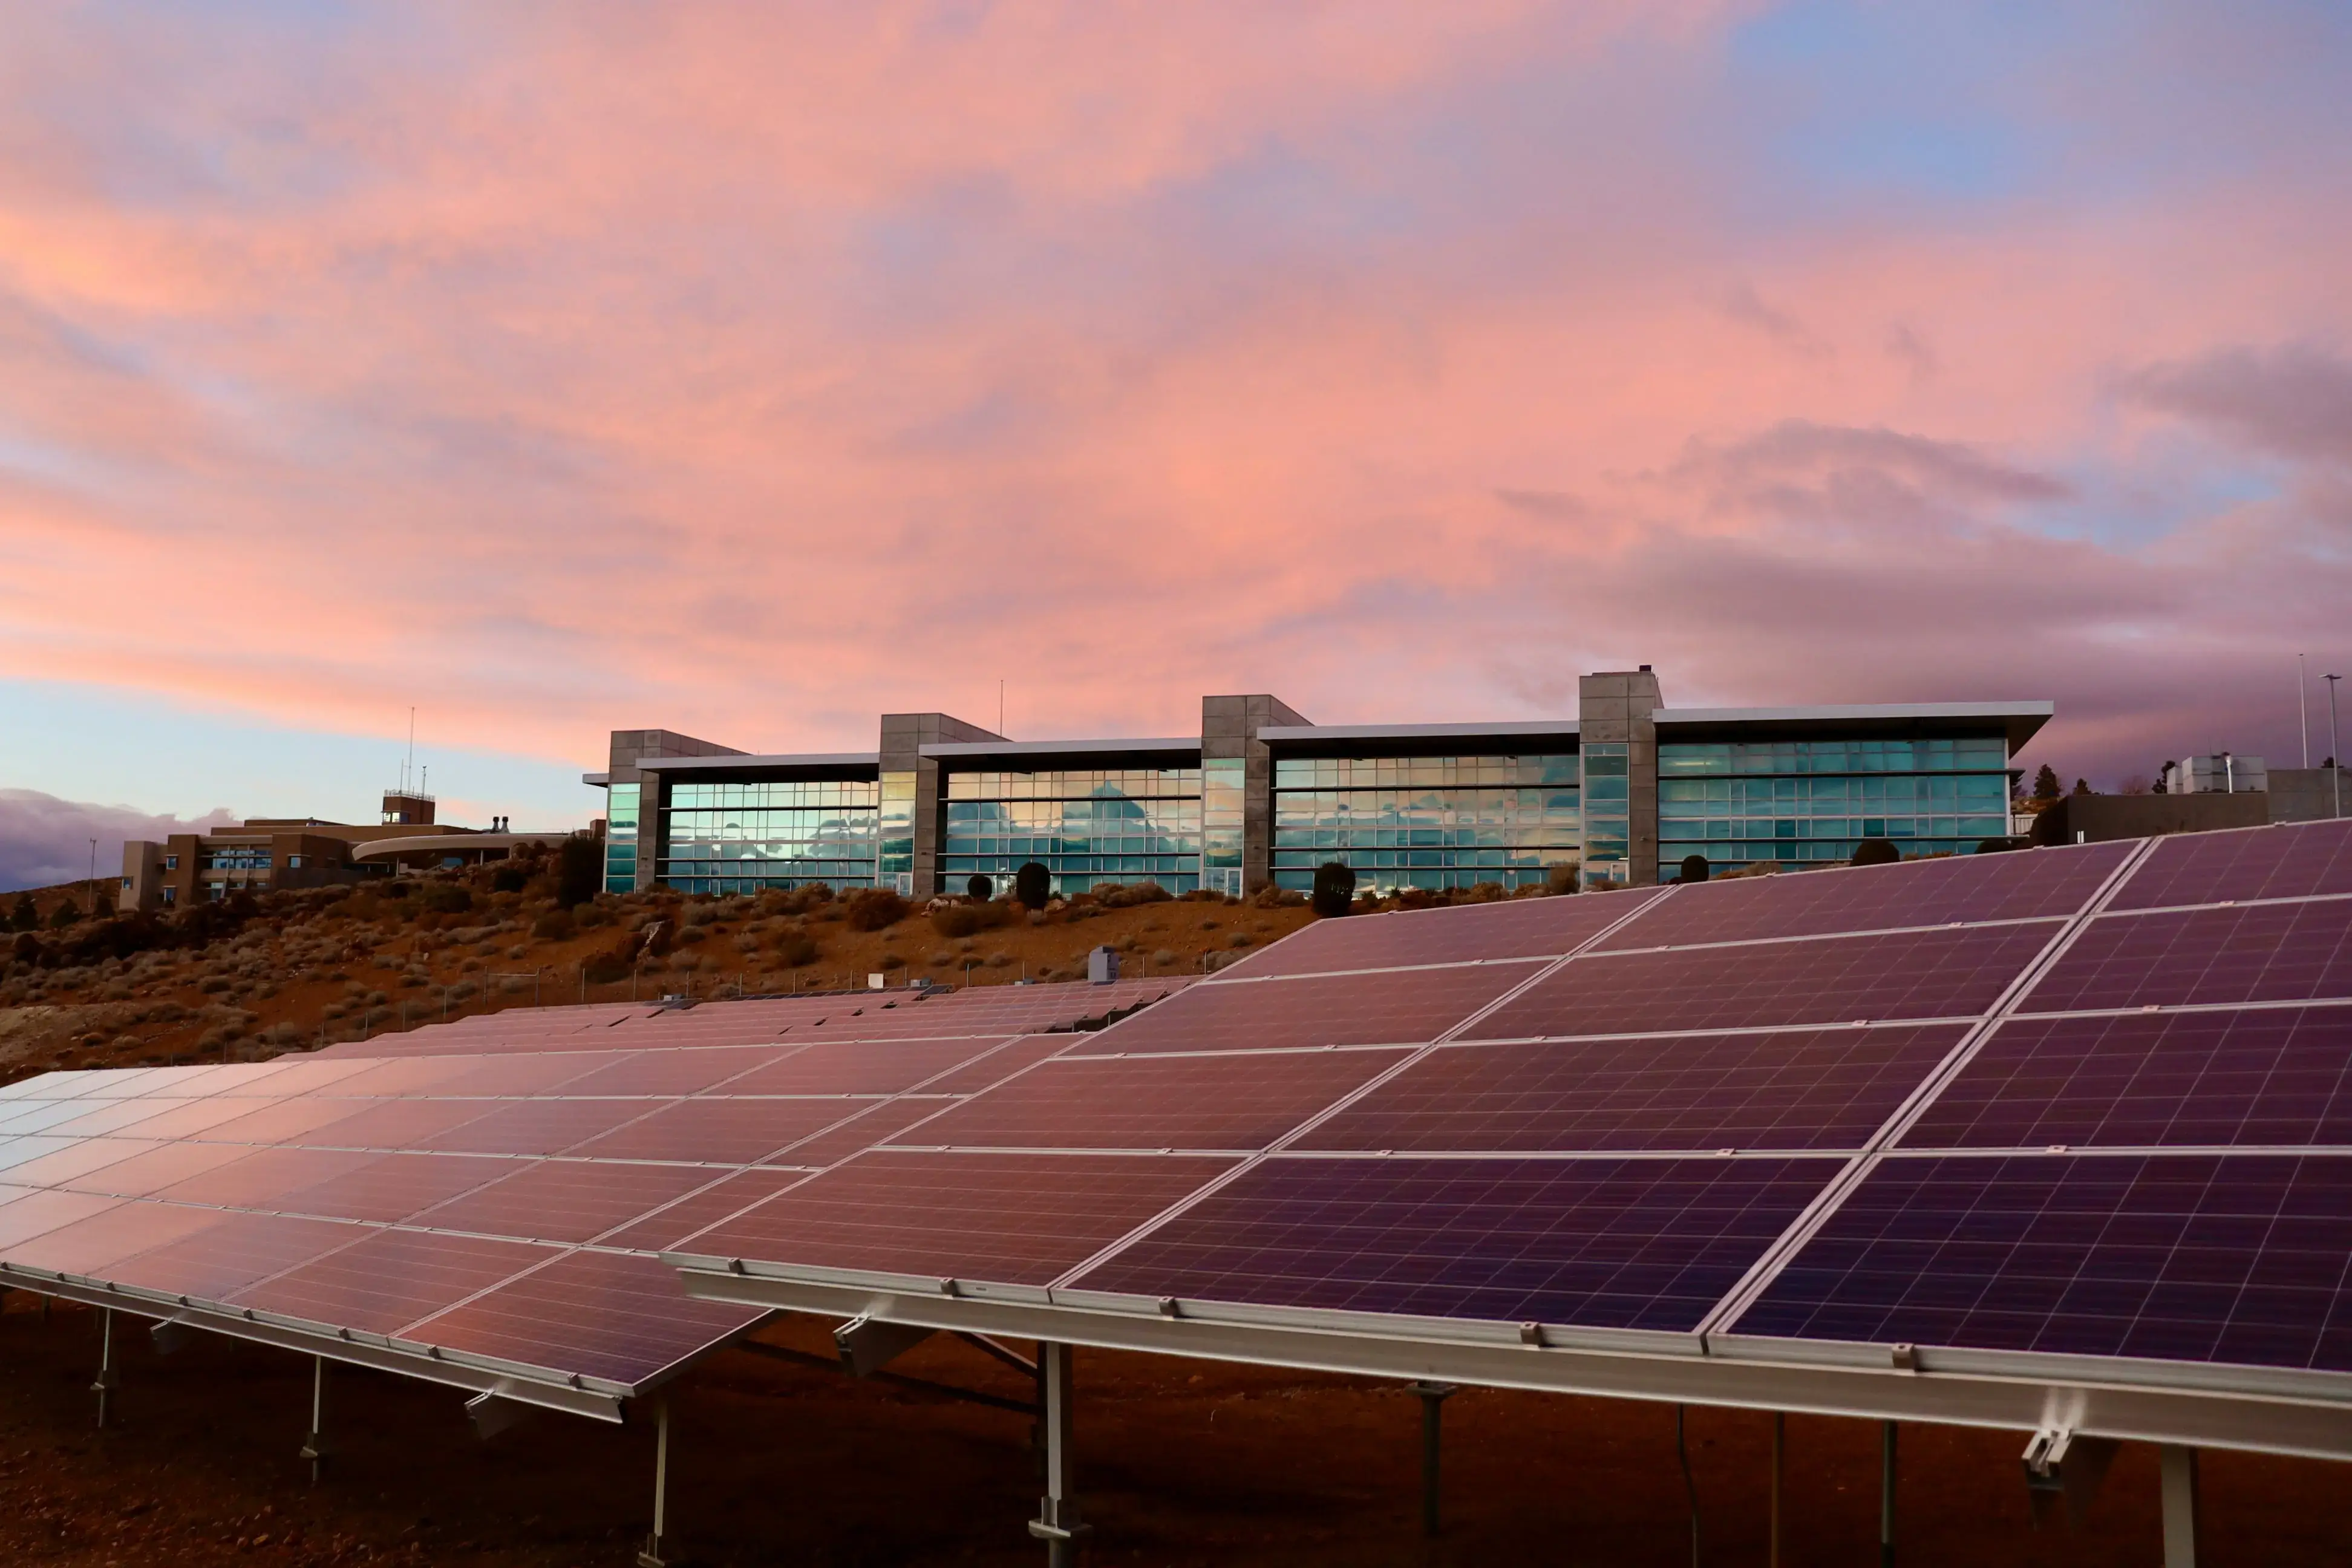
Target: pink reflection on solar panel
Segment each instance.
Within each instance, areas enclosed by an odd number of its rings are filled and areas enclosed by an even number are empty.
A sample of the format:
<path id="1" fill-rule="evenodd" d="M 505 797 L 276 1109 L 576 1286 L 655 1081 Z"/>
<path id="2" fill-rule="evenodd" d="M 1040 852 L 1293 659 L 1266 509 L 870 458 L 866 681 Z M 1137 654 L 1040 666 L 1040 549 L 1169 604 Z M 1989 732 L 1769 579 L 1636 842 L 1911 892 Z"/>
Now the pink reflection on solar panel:
<path id="1" fill-rule="evenodd" d="M 5 1259 L 10 1265 L 65 1274 L 103 1277 L 108 1268 L 137 1253 L 178 1240 L 208 1226 L 215 1216 L 207 1211 L 158 1203 L 127 1202 L 8 1247 Z"/>
<path id="2" fill-rule="evenodd" d="M 685 1254 L 761 1260 L 782 1265 L 1043 1285 L 1230 1168 L 1232 1161 L 1202 1157 L 877 1152 L 824 1173 L 677 1247 Z"/>
<path id="3" fill-rule="evenodd" d="M 526 1165 L 481 1187 L 417 1215 L 415 1223 L 424 1226 L 564 1243 L 586 1242 L 707 1184 L 712 1173 L 695 1166 L 575 1161 L 551 1161 Z"/>
<path id="4" fill-rule="evenodd" d="M 381 1156 L 350 1171 L 281 1194 L 275 1206 L 285 1212 L 331 1218 L 386 1222 L 403 1220 L 426 1208 L 512 1171 L 512 1162 L 472 1156 L 395 1153 Z"/>
<path id="5" fill-rule="evenodd" d="M 288 1140 L 307 1146 L 386 1150 L 413 1148 L 434 1136 L 478 1119 L 499 1108 L 490 1100 L 384 1100 L 333 1121 L 316 1131 Z"/>
<path id="6" fill-rule="evenodd" d="M 1035 1062 L 1046 1059 L 1071 1047 L 1078 1037 L 1067 1033 L 1025 1037 L 1014 1039 L 954 1070 L 925 1082 L 922 1091 L 928 1094 L 956 1094 L 974 1092 L 1009 1078 Z"/>
<path id="7" fill-rule="evenodd" d="M 961 1103 L 955 1099 L 926 1096 L 880 1100 L 852 1120 L 796 1143 L 775 1156 L 777 1161 L 796 1165 L 819 1166 L 834 1164 Z"/>
<path id="8" fill-rule="evenodd" d="M 205 1132 L 205 1140 L 229 1143 L 268 1144 L 301 1140 L 343 1119 L 371 1109 L 377 1102 L 360 1099 L 333 1099 L 318 1094 L 278 1101 L 218 1124 Z"/>
<path id="9" fill-rule="evenodd" d="M 931 1041 L 826 1041 L 728 1082 L 722 1092 L 730 1096 L 851 1094 L 888 1094 L 911 1089 L 994 1047 L 995 1040 L 952 1039 Z"/>
<path id="10" fill-rule="evenodd" d="M 655 1100 L 550 1100 L 506 1102 L 462 1126 L 417 1141 L 415 1147 L 420 1150 L 524 1155 L 555 1154 L 672 1103 Z"/>
<path id="11" fill-rule="evenodd" d="M 599 1245 L 659 1251 L 794 1184 L 809 1179 L 805 1171 L 754 1167 L 721 1177 L 714 1184 L 669 1206 L 599 1237 Z M 705 1168 L 696 1173 L 709 1179 L 717 1173 Z"/>
<path id="12" fill-rule="evenodd" d="M 2228 831 L 2168 835 L 2158 842 L 2147 862 L 2136 870 L 2108 907 L 2122 910 L 2352 892 L 2352 818 Z"/>
<path id="13" fill-rule="evenodd" d="M 112 1194 L 127 1196 L 145 1196 L 190 1178 L 248 1156 L 253 1151 L 233 1145 L 201 1142 L 163 1143 L 149 1152 L 113 1163 L 58 1184 L 79 1190 Z"/>
<path id="14" fill-rule="evenodd" d="M 66 1136 L 90 1136 L 123 1131 L 140 1122 L 150 1121 L 173 1107 L 173 1101 L 128 1100 L 93 1103 L 86 1101 L 67 1102 L 79 1112 L 64 1121 L 47 1121 L 41 1131 Z"/>
<path id="15" fill-rule="evenodd" d="M 350 1075 L 336 1085 L 336 1093 L 350 1096 L 392 1098 L 438 1093 L 444 1085 L 462 1075 L 476 1058 L 439 1057 L 427 1058 L 382 1059 L 366 1070 Z"/>
<path id="16" fill-rule="evenodd" d="M 1964 1016 L 1980 1013 L 1993 1004 L 2060 929 L 2052 921 L 1579 958 L 1466 1032 L 1469 1037 L 1551 1037 Z"/>
<path id="17" fill-rule="evenodd" d="M 142 1122 L 142 1136 L 160 1138 L 182 1138 L 200 1136 L 211 1128 L 275 1104 L 275 1100 L 256 1096 L 241 1095 L 212 1097 L 184 1101 Z"/>
<path id="18" fill-rule="evenodd" d="M 731 1047 L 693 1050 L 649 1050 L 639 1052 L 566 1083 L 562 1091 L 567 1097 L 606 1096 L 683 1096 L 710 1089 L 740 1073 L 770 1064 L 801 1048 L 797 1047 Z"/>
<path id="19" fill-rule="evenodd" d="M 1070 1050 L 1074 1056 L 1429 1042 L 1543 970 L 1545 960 L 1531 960 L 1434 969 L 1203 984 L 1087 1039 Z"/>
<path id="20" fill-rule="evenodd" d="M 230 1163 L 158 1190 L 154 1194 L 173 1201 L 235 1208 L 272 1208 L 289 1193 L 363 1167 L 383 1157 L 375 1153 L 346 1151 L 319 1151 L 283 1147 L 268 1147 L 256 1150 L 236 1149 L 244 1157 Z"/>
<path id="21" fill-rule="evenodd" d="M 115 1263 L 107 1271 L 114 1283 L 217 1303 L 237 1289 L 350 1243 L 363 1233 L 354 1226 L 325 1221 L 235 1212 L 210 1214 L 211 1224 L 191 1235 Z"/>
<path id="22" fill-rule="evenodd" d="M 1665 946 L 2067 915 L 2076 912 L 2134 850 L 2133 842 L 2119 842 L 2003 855 L 1955 857 L 1885 866 L 1841 868 L 1719 881 L 1683 889 L 1600 943 L 1601 951 L 1627 951 Z"/>
<path id="23" fill-rule="evenodd" d="M 94 1138 L 70 1142 L 38 1158 L 16 1164 L 7 1170 L 8 1180 L 18 1184 L 57 1187 L 81 1175 L 162 1146 L 157 1142 L 121 1138 Z"/>
<path id="24" fill-rule="evenodd" d="M 2315 902 L 2244 906 L 2095 919 L 2023 1001 L 2022 1011 L 2040 1013 L 2170 1004 L 2218 1004 L 2352 997 L 2352 900 L 2326 900 Z"/>
<path id="25" fill-rule="evenodd" d="M 366 1060 L 322 1060 L 306 1057 L 289 1060 L 283 1058 L 270 1065 L 278 1068 L 262 1080 L 267 1086 L 266 1092 L 278 1096 L 315 1094 L 370 1068 Z"/>
<path id="26" fill-rule="evenodd" d="M 14 1249 L 51 1230 L 82 1220 L 117 1205 L 121 1199 L 71 1192 L 35 1191 L 0 1206 L 0 1261 L 7 1261 Z"/>
<path id="27" fill-rule="evenodd" d="M 754 1100 L 709 1099 L 686 1100 L 572 1149 L 575 1155 L 606 1159 L 633 1159 L 730 1164 L 757 1163 L 795 1142 L 866 1108 L 866 1101 L 838 1098 Z"/>
<path id="28" fill-rule="evenodd" d="M 1411 1054 L 1407 1047 L 1252 1054 L 1070 1058 L 1050 1062 L 919 1127 L 901 1142 L 965 1147 L 1090 1148 L 1239 1150 L 1264 1148 Z"/>
<path id="29" fill-rule="evenodd" d="M 1249 978 L 1564 954 L 1656 897 L 1659 889 L 1638 889 L 1591 896 L 1531 899 L 1432 910 L 1404 911 L 1317 921 L 1222 973 L 1223 976 Z"/>
<path id="30" fill-rule="evenodd" d="M 1965 1025 L 1924 1027 L 1840 1028 L 1757 1034 L 1447 1047 L 1433 1052 L 1299 1141 L 1298 1149 L 1376 1151 L 1591 1151 L 1859 1148 L 1961 1038 Z"/>
<path id="31" fill-rule="evenodd" d="M 637 1385 L 761 1321 L 763 1312 L 687 1297 L 675 1272 L 651 1258 L 597 1252 L 574 1252 L 487 1294 L 414 1327 L 408 1336 L 442 1348 L 626 1384 Z"/>
<path id="32" fill-rule="evenodd" d="M 387 1336 L 551 1258 L 549 1250 L 520 1243 L 385 1229 L 276 1278 L 246 1289 L 229 1298 L 230 1304 Z"/>

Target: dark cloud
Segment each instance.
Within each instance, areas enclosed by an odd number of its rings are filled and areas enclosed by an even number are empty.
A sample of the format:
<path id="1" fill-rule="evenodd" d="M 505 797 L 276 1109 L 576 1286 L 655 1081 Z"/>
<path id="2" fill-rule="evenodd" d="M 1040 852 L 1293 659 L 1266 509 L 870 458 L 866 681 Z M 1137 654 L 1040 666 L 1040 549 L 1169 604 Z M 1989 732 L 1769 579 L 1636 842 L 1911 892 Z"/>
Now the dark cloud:
<path id="1" fill-rule="evenodd" d="M 80 879 L 90 875 L 92 838 L 97 839 L 96 868 L 100 879 L 110 879 L 121 874 L 122 844 L 127 839 L 160 840 L 170 834 L 211 831 L 238 819 L 226 808 L 217 808 L 192 821 L 139 812 L 131 808 L 68 801 L 37 790 L 0 788 L 0 889 L 13 890 Z"/>
<path id="2" fill-rule="evenodd" d="M 2352 363 L 2308 344 L 2293 344 L 2266 350 L 2242 346 L 2216 351 L 2192 360 L 2153 363 L 2125 375 L 2120 388 L 2126 400 L 2203 425 L 2233 442 L 2296 460 L 2352 464 Z"/>

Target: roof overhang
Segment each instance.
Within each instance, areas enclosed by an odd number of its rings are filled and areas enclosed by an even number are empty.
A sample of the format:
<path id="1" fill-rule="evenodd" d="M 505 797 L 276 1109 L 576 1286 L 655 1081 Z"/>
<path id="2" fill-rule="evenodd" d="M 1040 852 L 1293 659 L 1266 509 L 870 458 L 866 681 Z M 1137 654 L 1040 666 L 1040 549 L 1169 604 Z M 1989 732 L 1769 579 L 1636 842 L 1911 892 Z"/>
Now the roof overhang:
<path id="1" fill-rule="evenodd" d="M 584 773 L 582 776 L 583 784 L 597 787 L 608 787 L 611 782 L 609 773 Z"/>
<path id="2" fill-rule="evenodd" d="M 1202 747 L 1197 736 L 1167 738 L 1115 738 L 1028 742 L 996 741 L 929 743 L 919 748 L 922 757 L 969 766 L 977 763 L 1001 762 L 1024 772 L 1056 762 L 1078 763 L 1130 759 L 1147 760 L 1162 767 L 1187 757 L 1197 762 Z"/>
<path id="3" fill-rule="evenodd" d="M 1576 719 L 1415 724 L 1260 726 L 1256 737 L 1277 752 L 1295 756 L 1383 754 L 1421 755 L 1471 753 L 1522 754 L 1547 742 L 1574 746 L 1580 726 Z"/>
<path id="4" fill-rule="evenodd" d="M 845 1319 L 863 1317 L 938 1329 L 1359 1375 L 1891 1420 L 1914 1420 L 2030 1432 L 2057 1426 L 2083 1435 L 2338 1459 L 2352 1458 L 2352 1376 L 2339 1373 L 1619 1330 L 1496 1323 L 1125 1297 L 1092 1292 L 776 1268 L 753 1262 L 666 1254 L 696 1298 Z"/>
<path id="5" fill-rule="evenodd" d="M 2054 704 L 2047 700 L 1952 703 L 1851 704 L 1776 708 L 1659 709 L 1653 715 L 1663 741 L 1670 729 L 1675 741 L 1707 739 L 1739 740 L 1801 739 L 1832 736 L 1898 739 L 1992 732 L 2003 733 L 2012 755 L 2054 716 Z"/>
<path id="6" fill-rule="evenodd" d="M 530 833 L 468 833 L 421 835 L 379 839 L 353 844 L 350 852 L 353 859 L 390 858 L 404 855 L 477 853 L 488 850 L 511 850 L 526 845 L 557 843 L 574 836 L 569 829 Z"/>
<path id="7" fill-rule="evenodd" d="M 650 756 L 638 758 L 635 765 L 642 772 L 688 779 L 740 782 L 785 782 L 796 780 L 871 779 L 878 775 L 878 752 L 846 753 L 737 754 L 690 757 Z"/>

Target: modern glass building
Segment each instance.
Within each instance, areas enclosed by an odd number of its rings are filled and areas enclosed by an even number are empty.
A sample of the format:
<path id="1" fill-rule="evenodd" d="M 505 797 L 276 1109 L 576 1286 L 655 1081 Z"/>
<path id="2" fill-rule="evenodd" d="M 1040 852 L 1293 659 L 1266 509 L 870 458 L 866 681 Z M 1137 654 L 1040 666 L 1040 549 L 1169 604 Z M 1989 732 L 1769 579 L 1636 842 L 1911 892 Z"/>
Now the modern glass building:
<path id="1" fill-rule="evenodd" d="M 878 750 L 864 753 L 745 753 L 667 731 L 615 731 L 607 771 L 585 777 L 607 791 L 606 885 L 615 891 L 659 882 L 688 891 L 742 892 L 821 881 L 835 887 L 891 886 L 914 897 L 962 889 L 975 873 L 1002 881 L 1032 859 L 1046 865 L 1059 891 L 1151 879 L 1172 892 L 1310 887 L 1318 866 L 1339 860 L 1374 890 L 1577 880 L 1598 887 L 1667 879 L 1695 853 L 1718 870 L 1762 861 L 1795 866 L 1847 860 L 1864 838 L 1891 838 L 1906 855 L 1963 853 L 2007 833 L 2011 757 L 2053 712 L 2044 701 L 1722 710 L 1670 710 L 1647 669 L 1584 677 L 1575 718 L 1485 724 L 1316 726 L 1270 695 L 1206 697 L 1199 737 L 1015 742 L 942 713 L 884 715 Z"/>

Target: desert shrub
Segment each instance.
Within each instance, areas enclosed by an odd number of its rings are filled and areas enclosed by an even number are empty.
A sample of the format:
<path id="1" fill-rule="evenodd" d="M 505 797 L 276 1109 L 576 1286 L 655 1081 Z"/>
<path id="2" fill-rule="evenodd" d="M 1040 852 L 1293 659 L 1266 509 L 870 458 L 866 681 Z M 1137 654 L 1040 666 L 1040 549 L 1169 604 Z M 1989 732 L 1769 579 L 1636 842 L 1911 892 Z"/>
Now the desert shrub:
<path id="1" fill-rule="evenodd" d="M 455 883 L 441 883 L 426 888 L 420 901 L 425 910 L 439 914 L 462 914 L 471 911 L 475 905 L 472 892 L 463 885 Z"/>
<path id="2" fill-rule="evenodd" d="M 1546 886 L 1549 892 L 1555 894 L 1573 894 L 1579 890 L 1580 868 L 1577 863 L 1560 863 L 1548 867 L 1546 874 Z"/>
<path id="3" fill-rule="evenodd" d="M 1900 851 L 1890 840 L 1884 838 L 1874 838 L 1862 841 L 1857 847 L 1850 864 L 1858 867 L 1899 863 L 1901 858 Z"/>
<path id="4" fill-rule="evenodd" d="M 1676 882 L 1683 884 L 1704 883 L 1709 879 L 1710 867 L 1706 856 L 1695 853 L 1685 857 L 1681 862 Z"/>
<path id="5" fill-rule="evenodd" d="M 77 923 L 81 917 L 81 911 L 74 900 L 69 895 L 54 908 L 47 922 L 53 931 L 63 931 Z"/>
<path id="6" fill-rule="evenodd" d="M 1128 884 L 1109 884 L 1098 886 L 1092 890 L 1099 902 L 1108 908 L 1132 907 L 1172 900 L 1172 895 L 1156 882 L 1148 879 Z"/>
<path id="7" fill-rule="evenodd" d="M 1041 862 L 1031 860 L 1024 863 L 1016 870 L 1014 876 L 1014 891 L 1016 900 L 1030 910 L 1042 910 L 1051 898 L 1051 871 Z"/>
<path id="8" fill-rule="evenodd" d="M 682 943 L 698 943 L 707 940 L 709 933 L 702 925 L 690 925 L 677 932 L 677 940 Z"/>
<path id="9" fill-rule="evenodd" d="M 509 863 L 501 866 L 493 872 L 490 882 L 491 891 L 500 893 L 520 893 L 529 880 L 528 874 L 520 866 Z"/>
<path id="10" fill-rule="evenodd" d="M 577 927 L 573 916 L 566 910 L 558 908 L 540 916 L 532 924 L 531 932 L 533 936 L 546 940 L 560 941 L 567 940 L 575 934 Z"/>
<path id="11" fill-rule="evenodd" d="M 984 874 L 975 874 L 968 879 L 966 890 L 969 897 L 978 902 L 986 902 L 992 899 L 994 890 L 992 879 Z"/>
<path id="12" fill-rule="evenodd" d="M 592 955 L 584 961 L 583 967 L 589 984 L 603 984 L 626 979 L 631 972 L 632 957 L 624 948 L 604 952 Z"/>
<path id="13" fill-rule="evenodd" d="M 591 902 L 601 889 L 603 879 L 603 847 L 597 839 L 583 835 L 564 839 L 556 857 L 556 900 L 568 909 Z"/>
<path id="14" fill-rule="evenodd" d="M 1150 962 L 1156 968 L 1171 965 L 1176 962 L 1178 954 L 1172 950 L 1162 948 L 1152 952 Z"/>
<path id="15" fill-rule="evenodd" d="M 592 902 L 572 907 L 571 912 L 577 928 L 587 929 L 613 924 L 616 917 L 613 910 L 602 904 Z"/>
<path id="16" fill-rule="evenodd" d="M 1011 911 L 1005 905 L 995 903 L 942 905 L 930 913 L 932 926 L 940 935 L 954 939 L 967 938 L 982 931 L 1002 927 L 1007 923 Z"/>
<path id="17" fill-rule="evenodd" d="M 2008 837 L 1988 837 L 1979 840 L 1974 852 L 1979 854 L 2006 852 L 2017 847 Z"/>
<path id="18" fill-rule="evenodd" d="M 1252 945 L 1254 940 L 1249 932 L 1235 931 L 1227 937 L 1227 945 L 1232 948 L 1239 949 Z"/>
<path id="19" fill-rule="evenodd" d="M 9 921 L 9 929 L 16 931 L 29 931 L 35 930 L 40 921 L 37 908 L 33 893 L 29 891 L 22 892 L 15 904 Z"/>
<path id="20" fill-rule="evenodd" d="M 1298 907 L 1309 903 L 1308 896 L 1295 889 L 1286 889 L 1268 883 L 1251 897 L 1248 902 L 1260 909 L 1272 909 Z"/>
<path id="21" fill-rule="evenodd" d="M 698 927 L 712 923 L 719 918 L 719 908 L 713 902 L 693 902 L 683 910 L 681 917 L 682 923 L 689 927 Z"/>
<path id="22" fill-rule="evenodd" d="M 907 961 L 904 956 L 895 952 L 884 952 L 877 961 L 877 968 L 884 973 L 907 967 Z"/>
<path id="23" fill-rule="evenodd" d="M 1350 912 L 1357 879 L 1351 868 L 1334 859 L 1319 866 L 1314 874 L 1314 889 L 1311 901 L 1317 915 L 1328 918 L 1341 916 Z"/>
<path id="24" fill-rule="evenodd" d="M 875 888 L 858 890 L 846 900 L 844 918 L 852 930 L 863 931 L 879 931 L 906 918 L 909 911 L 908 901 L 890 889 Z"/>
<path id="25" fill-rule="evenodd" d="M 803 967 L 815 962 L 822 955 L 818 944 L 803 933 L 795 932 L 785 935 L 774 950 L 777 962 L 790 968 Z"/>

